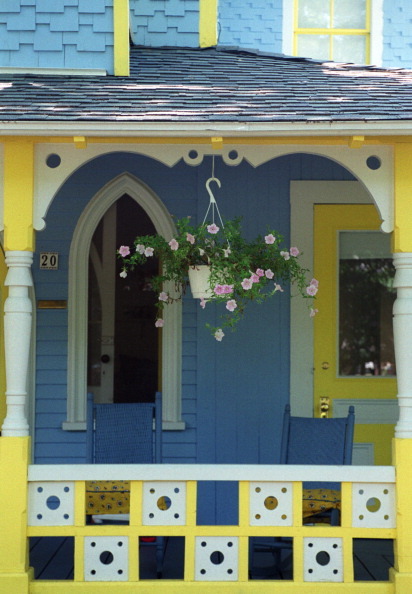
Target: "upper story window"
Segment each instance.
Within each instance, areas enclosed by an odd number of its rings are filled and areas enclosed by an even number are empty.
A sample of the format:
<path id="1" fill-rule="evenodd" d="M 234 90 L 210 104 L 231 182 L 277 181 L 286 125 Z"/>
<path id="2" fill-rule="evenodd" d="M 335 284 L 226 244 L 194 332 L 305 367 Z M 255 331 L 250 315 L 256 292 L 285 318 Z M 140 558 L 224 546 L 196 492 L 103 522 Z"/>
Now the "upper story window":
<path id="1" fill-rule="evenodd" d="M 351 62 L 359 64 L 371 63 L 371 8 L 374 0 L 295 0 L 293 36 L 293 54 L 300 56 L 323 60 L 332 60 L 338 62 Z"/>

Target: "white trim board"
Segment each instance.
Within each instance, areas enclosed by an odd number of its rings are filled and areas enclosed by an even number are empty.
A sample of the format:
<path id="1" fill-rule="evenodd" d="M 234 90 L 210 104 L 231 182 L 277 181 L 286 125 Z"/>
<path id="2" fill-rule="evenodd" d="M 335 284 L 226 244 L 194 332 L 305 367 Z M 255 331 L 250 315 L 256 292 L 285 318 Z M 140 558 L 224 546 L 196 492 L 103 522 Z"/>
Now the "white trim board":
<path id="1" fill-rule="evenodd" d="M 399 416 L 399 407 L 397 399 L 343 399 L 333 399 L 333 417 L 343 417 L 347 415 L 348 407 L 352 405 L 355 407 L 355 420 L 356 424 L 396 424 Z"/>

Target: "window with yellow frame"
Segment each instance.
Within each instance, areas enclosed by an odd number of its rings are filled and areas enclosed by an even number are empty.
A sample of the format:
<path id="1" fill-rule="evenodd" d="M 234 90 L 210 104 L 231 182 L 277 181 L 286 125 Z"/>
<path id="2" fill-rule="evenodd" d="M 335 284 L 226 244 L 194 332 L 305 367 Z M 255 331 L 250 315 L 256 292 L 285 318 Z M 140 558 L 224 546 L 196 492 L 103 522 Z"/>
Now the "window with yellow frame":
<path id="1" fill-rule="evenodd" d="M 301 56 L 324 60 L 332 60 L 338 62 L 351 62 L 359 64 L 365 64 L 370 62 L 370 0 L 295 0 L 294 54 Z"/>

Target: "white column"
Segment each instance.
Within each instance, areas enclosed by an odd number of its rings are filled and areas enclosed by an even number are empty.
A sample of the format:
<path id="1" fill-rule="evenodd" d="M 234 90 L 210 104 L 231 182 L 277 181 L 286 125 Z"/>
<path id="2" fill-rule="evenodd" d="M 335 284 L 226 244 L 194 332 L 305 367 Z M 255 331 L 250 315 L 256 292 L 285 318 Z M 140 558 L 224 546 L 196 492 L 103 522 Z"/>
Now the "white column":
<path id="1" fill-rule="evenodd" d="M 7 412 L 2 429 L 2 436 L 26 436 L 29 432 L 29 428 L 25 413 L 25 407 L 27 394 L 26 390 L 32 320 L 32 306 L 29 294 L 29 289 L 32 285 L 31 269 L 33 253 L 25 251 L 7 251 L 6 256 L 6 262 L 8 269 L 5 285 L 9 287 L 9 293 L 4 306 L 5 315 L 4 320 L 5 346 L 6 380 L 6 396 Z"/>
<path id="2" fill-rule="evenodd" d="M 395 301 L 393 311 L 394 317 L 393 321 L 395 353 L 397 376 L 399 410 L 399 419 L 395 429 L 395 438 L 412 438 L 412 253 L 395 253 L 393 259 L 396 270 L 394 285 L 397 289 L 397 297 Z"/>

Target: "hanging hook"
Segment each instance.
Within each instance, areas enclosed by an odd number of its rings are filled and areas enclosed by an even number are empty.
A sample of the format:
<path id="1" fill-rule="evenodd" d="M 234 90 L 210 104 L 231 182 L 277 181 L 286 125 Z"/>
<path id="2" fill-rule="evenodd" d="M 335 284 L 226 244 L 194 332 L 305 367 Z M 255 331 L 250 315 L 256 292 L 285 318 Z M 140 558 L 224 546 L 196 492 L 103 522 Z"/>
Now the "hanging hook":
<path id="1" fill-rule="evenodd" d="M 217 184 L 219 188 L 221 187 L 221 183 L 219 179 L 214 177 L 210 177 L 206 182 L 206 188 L 210 198 L 210 203 L 215 204 L 216 204 L 216 200 L 211 189 L 210 188 L 210 184 L 212 181 L 217 183 Z"/>

